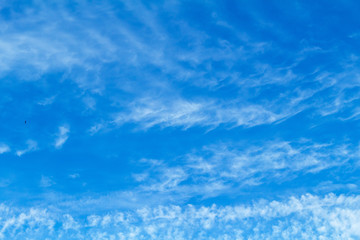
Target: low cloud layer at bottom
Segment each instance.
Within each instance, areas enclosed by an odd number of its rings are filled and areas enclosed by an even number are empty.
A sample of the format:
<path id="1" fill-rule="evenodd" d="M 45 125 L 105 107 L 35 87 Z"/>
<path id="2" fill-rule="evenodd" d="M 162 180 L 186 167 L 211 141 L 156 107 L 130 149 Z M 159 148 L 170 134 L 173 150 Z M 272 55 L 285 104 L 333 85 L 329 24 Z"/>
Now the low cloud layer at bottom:
<path id="1" fill-rule="evenodd" d="M 76 216 L 56 210 L 33 208 L 13 208 L 4 204 L 0 204 L 0 239 L 107 239 L 111 240 L 120 239 L 265 239 L 356 239 L 360 238 L 360 195 L 347 196 L 331 194 L 320 196 L 307 194 L 299 197 L 291 197 L 282 201 L 272 201 L 260 200 L 249 205 L 217 206 L 199 206 L 187 205 L 182 207 L 174 205 L 141 208 L 132 210 L 110 212 L 100 215 L 91 214 Z"/>

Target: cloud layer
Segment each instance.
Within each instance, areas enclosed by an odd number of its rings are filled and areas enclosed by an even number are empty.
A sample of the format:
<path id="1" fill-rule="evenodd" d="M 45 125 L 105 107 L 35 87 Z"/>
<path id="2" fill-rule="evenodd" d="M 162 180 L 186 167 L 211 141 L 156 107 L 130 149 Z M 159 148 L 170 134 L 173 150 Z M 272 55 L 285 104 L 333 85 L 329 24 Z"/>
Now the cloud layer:
<path id="1" fill-rule="evenodd" d="M 328 195 L 321 197 L 308 194 L 298 197 L 292 197 L 279 201 L 269 201 L 263 200 L 250 204 L 230 206 L 207 206 L 197 207 L 192 205 L 182 206 L 160 206 L 153 208 L 142 208 L 130 211 L 118 211 L 100 215 L 92 214 L 80 217 L 65 213 L 59 213 L 46 209 L 33 208 L 29 209 L 8 207 L 4 204 L 0 205 L 1 226 L 0 235 L 2 239 L 59 239 L 123 239 L 270 239 L 314 239 L 314 235 L 318 239 L 356 239 L 360 237 L 359 215 L 360 211 L 360 196 Z"/>

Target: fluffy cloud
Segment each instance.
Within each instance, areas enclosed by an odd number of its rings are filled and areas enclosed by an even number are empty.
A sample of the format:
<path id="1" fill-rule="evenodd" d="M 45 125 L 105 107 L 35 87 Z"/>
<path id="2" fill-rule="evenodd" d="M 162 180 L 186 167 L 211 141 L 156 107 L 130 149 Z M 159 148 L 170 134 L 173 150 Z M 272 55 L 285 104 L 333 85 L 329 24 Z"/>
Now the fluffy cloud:
<path id="1" fill-rule="evenodd" d="M 0 154 L 2 154 L 10 151 L 10 147 L 8 145 L 1 143 L 0 144 Z"/>
<path id="2" fill-rule="evenodd" d="M 321 196 L 308 194 L 298 197 L 292 197 L 279 201 L 270 201 L 260 200 L 252 204 L 226 206 L 198 206 L 188 205 L 183 207 L 174 205 L 168 206 L 147 207 L 124 211 L 118 211 L 102 214 L 89 214 L 82 217 L 45 209 L 29 208 L 11 208 L 5 204 L 0 205 L 0 238 L 5 239 L 40 239 L 115 239 L 234 239 L 339 239 L 355 239 L 360 238 L 360 196 L 354 196 L 336 195 L 332 194 Z"/>

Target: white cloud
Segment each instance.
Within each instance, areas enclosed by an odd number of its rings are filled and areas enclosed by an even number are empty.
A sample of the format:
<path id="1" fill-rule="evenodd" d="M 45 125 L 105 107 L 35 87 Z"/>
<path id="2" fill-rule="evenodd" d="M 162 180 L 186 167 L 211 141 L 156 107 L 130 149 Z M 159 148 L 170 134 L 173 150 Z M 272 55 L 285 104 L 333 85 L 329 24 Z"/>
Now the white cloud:
<path id="1" fill-rule="evenodd" d="M 36 208 L 18 208 L 0 204 L 0 239 L 7 239 L 54 239 L 160 239 L 279 239 L 360 239 L 360 196 L 356 195 L 352 196 L 330 194 L 323 196 L 307 194 L 298 197 L 293 196 L 286 199 L 276 201 L 260 200 L 256 201 L 251 204 L 198 206 L 188 205 L 184 206 L 172 205 L 162 205 L 117 211 L 111 211 L 111 213 L 92 213 L 93 209 L 87 209 L 88 213 L 79 216 L 56 210 Z"/>
<path id="2" fill-rule="evenodd" d="M 80 174 L 76 173 L 71 174 L 67 175 L 70 177 L 68 178 L 75 179 L 76 179 L 80 177 Z"/>
<path id="3" fill-rule="evenodd" d="M 175 188 L 182 182 L 188 178 L 188 174 L 181 167 L 167 168 L 165 167 L 161 169 L 160 176 L 160 180 L 157 182 L 145 188 L 146 190 L 163 192 L 174 189 Z"/>
<path id="4" fill-rule="evenodd" d="M 1 143 L 0 144 L 0 154 L 7 153 L 5 152 L 10 152 L 10 147 L 8 145 Z"/>
<path id="5" fill-rule="evenodd" d="M 89 135 L 93 135 L 98 132 L 105 127 L 105 124 L 101 123 L 98 123 L 90 127 L 90 129 L 88 129 L 88 132 L 91 134 Z"/>
<path id="6" fill-rule="evenodd" d="M 260 185 L 264 182 L 281 182 L 296 178 L 298 174 L 315 174 L 326 169 L 334 167 L 342 166 L 351 160 L 359 161 L 358 148 L 352 146 L 328 144 L 320 144 L 305 140 L 297 142 L 275 141 L 262 143 L 258 145 L 250 145 L 245 143 L 219 144 L 206 146 L 201 149 L 182 156 L 177 157 L 175 161 L 170 161 L 171 165 L 163 161 L 149 160 L 145 160 L 139 161 L 144 171 L 133 174 L 134 178 L 140 183 L 139 191 L 153 194 L 158 193 L 162 194 L 167 193 L 176 198 L 185 199 L 197 196 L 204 198 L 214 197 L 225 193 L 230 193 L 247 187 Z"/>
<path id="7" fill-rule="evenodd" d="M 41 101 L 38 102 L 39 105 L 45 106 L 50 105 L 55 101 L 56 97 L 56 95 L 49 97 L 41 100 Z"/>
<path id="8" fill-rule="evenodd" d="M 40 185 L 42 187 L 46 188 L 51 186 L 55 184 L 55 183 L 52 179 L 51 177 L 43 176 L 41 176 Z"/>
<path id="9" fill-rule="evenodd" d="M 96 100 L 92 97 L 88 96 L 83 98 L 83 102 L 87 109 L 94 110 L 95 110 L 96 102 Z"/>
<path id="10" fill-rule="evenodd" d="M 70 229 L 76 230 L 80 228 L 80 226 L 73 217 L 69 214 L 64 214 L 63 217 L 62 224 L 62 228 L 66 231 Z"/>
<path id="11" fill-rule="evenodd" d="M 165 127 L 180 127 L 187 128 L 195 126 L 215 127 L 221 124 L 227 124 L 230 126 L 242 126 L 249 127 L 264 124 L 269 124 L 284 118 L 294 113 L 288 112 L 275 113 L 261 105 L 233 103 L 216 103 L 212 100 L 208 101 L 204 100 L 200 101 L 190 101 L 183 99 L 168 99 L 154 100 L 151 98 L 142 98 L 130 104 L 128 111 L 118 114 L 114 122 L 120 125 L 127 123 L 137 123 L 141 128 L 146 129 L 156 126 Z"/>
<path id="12" fill-rule="evenodd" d="M 27 148 L 21 150 L 17 150 L 16 153 L 16 155 L 20 157 L 21 156 L 26 153 L 37 150 L 38 149 L 37 144 L 37 142 L 33 140 L 27 140 L 26 145 L 27 143 Z"/>
<path id="13" fill-rule="evenodd" d="M 129 113 L 121 113 L 116 117 L 115 122 L 119 124 L 123 124 L 129 122 L 136 122 L 140 124 L 145 128 L 150 128 L 157 125 L 170 126 L 179 126 L 190 127 L 195 124 L 204 120 L 206 120 L 206 117 L 202 111 L 204 105 L 200 103 L 190 102 L 182 100 L 170 101 L 165 104 L 165 102 L 161 102 L 155 101 L 150 98 L 143 98 L 138 101 L 133 103 Z"/>
<path id="14" fill-rule="evenodd" d="M 55 144 L 54 144 L 56 148 L 60 149 L 63 145 L 67 140 L 69 136 L 68 135 L 70 131 L 69 127 L 67 126 L 60 126 L 59 128 L 59 132 L 57 138 L 55 140 Z"/>
<path id="15" fill-rule="evenodd" d="M 212 13 L 209 24 L 228 32 L 229 38 L 222 38 L 197 27 L 178 15 L 181 3 L 167 3 L 157 7 L 146 5 L 140 2 L 125 2 L 124 6 L 141 27 L 136 31 L 125 21 L 118 18 L 111 3 L 103 2 L 95 8 L 85 2 L 79 2 L 76 15 L 60 2 L 55 7 L 45 2 L 35 2 L 36 13 L 29 9 L 19 18 L 2 25 L 5 30 L 0 41 L 0 74 L 4 75 L 17 69 L 16 73 L 27 79 L 38 79 L 42 74 L 61 69 L 82 88 L 100 92 L 107 87 L 108 81 L 100 77 L 107 64 L 111 63 L 120 66 L 118 70 L 112 69 L 112 79 L 122 79 L 121 84 L 111 82 L 114 86 L 134 95 L 132 99 L 128 99 L 120 108 L 130 105 L 114 119 L 117 124 L 136 123 L 140 128 L 147 129 L 155 126 L 188 128 L 193 126 L 216 127 L 221 124 L 249 127 L 276 122 L 309 108 L 314 108 L 324 116 L 341 111 L 350 102 L 354 101 L 338 99 L 343 90 L 356 86 L 358 71 L 356 67 L 344 66 L 342 73 L 327 72 L 320 66 L 308 75 L 302 75 L 294 70 L 303 61 L 320 52 L 326 52 L 319 47 L 304 43 L 303 48 L 290 51 L 283 51 L 284 64 L 274 63 L 269 57 L 273 51 L 282 50 L 275 42 L 269 43 L 241 31 L 231 24 L 226 17 L 219 12 Z M 172 81 L 181 82 L 199 87 L 209 95 L 225 86 L 234 88 L 239 93 L 225 101 L 213 97 L 212 99 L 186 98 L 171 99 L 165 98 L 155 100 L 143 96 L 153 96 L 153 92 L 165 91 L 166 86 L 181 96 L 181 90 L 173 86 Z M 176 32 L 170 31 L 159 18 L 161 11 L 173 13 L 174 19 L 169 20 Z M 85 109 L 93 110 L 96 106 L 97 98 L 85 97 L 83 99 Z M 113 123 L 109 118 L 104 120 L 108 124 L 97 124 L 88 131 L 92 134 Z M 121 97 L 105 97 L 108 103 L 116 105 Z M 160 75 L 145 71 L 149 66 L 161 69 Z M 275 97 L 265 93 L 268 85 L 272 85 L 274 92 L 278 92 Z M 50 104 L 55 100 L 51 97 L 38 102 L 41 106 Z M 317 93 L 330 88 L 334 94 L 319 94 L 314 98 Z M 132 75 L 135 81 L 128 81 L 123 75 Z M 358 110 L 348 117 L 353 118 L 358 117 Z M 265 23 L 253 16 L 255 22 Z M 178 35 L 182 40 L 185 44 L 179 44 Z M 348 86 L 340 82 L 352 82 Z M 25 31 L 18 26 L 27 26 Z M 247 69 L 247 74 L 238 69 Z M 303 84 L 305 80 L 314 84 Z M 305 103 L 310 97 L 313 101 Z M 218 63 L 222 63 L 220 67 L 215 67 Z M 111 115 L 108 111 L 103 116 Z M 100 23 L 94 19 L 101 19 Z M 341 59 L 342 63 L 348 59 Z M 144 72 L 150 75 L 145 77 Z M 353 58 L 353 62 L 359 61 Z"/>
<path id="16" fill-rule="evenodd" d="M 56 7 L 52 6 L 46 2 L 33 2 L 31 6 L 24 6 L 24 11 L 21 18 L 17 18 L 0 25 L 0 29 L 4 29 L 0 43 L 0 75 L 13 74 L 18 76 L 17 80 L 25 80 L 30 81 L 37 80 L 43 75 L 60 69 L 67 74 L 74 74 L 72 78 L 80 87 L 97 91 L 103 88 L 102 83 L 97 77 L 98 72 L 104 62 L 108 62 L 114 60 L 119 53 L 116 46 L 112 43 L 111 36 L 101 33 L 92 19 L 91 15 L 98 14 L 85 6 L 78 8 L 84 14 L 82 19 L 80 15 L 75 16 L 61 3 L 55 3 Z M 54 100 L 50 98 L 39 102 L 40 105 L 47 105 Z M 111 21 L 110 13 L 107 18 L 103 18 L 104 21 Z M 19 28 L 19 26 L 26 26 L 26 30 Z M 12 8 L 12 3 L 8 3 L 8 7 Z M 73 24 L 76 17 L 78 24 Z M 32 9 L 37 9 L 36 14 Z M 48 19 L 48 21 L 43 21 L 43 19 Z"/>

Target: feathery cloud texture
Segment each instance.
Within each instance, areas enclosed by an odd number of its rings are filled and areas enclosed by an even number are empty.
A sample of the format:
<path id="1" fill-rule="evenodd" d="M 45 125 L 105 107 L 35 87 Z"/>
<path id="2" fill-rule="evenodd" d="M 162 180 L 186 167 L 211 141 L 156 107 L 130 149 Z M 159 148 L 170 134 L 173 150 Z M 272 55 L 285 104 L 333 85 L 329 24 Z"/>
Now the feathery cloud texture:
<path id="1" fill-rule="evenodd" d="M 360 59 L 357 1 L 241 1 L 159 1 L 125 0 L 83 1 L 0 1 L 0 236 L 4 239 L 296 239 L 360 239 L 358 222 L 360 185 L 359 173 Z"/>

